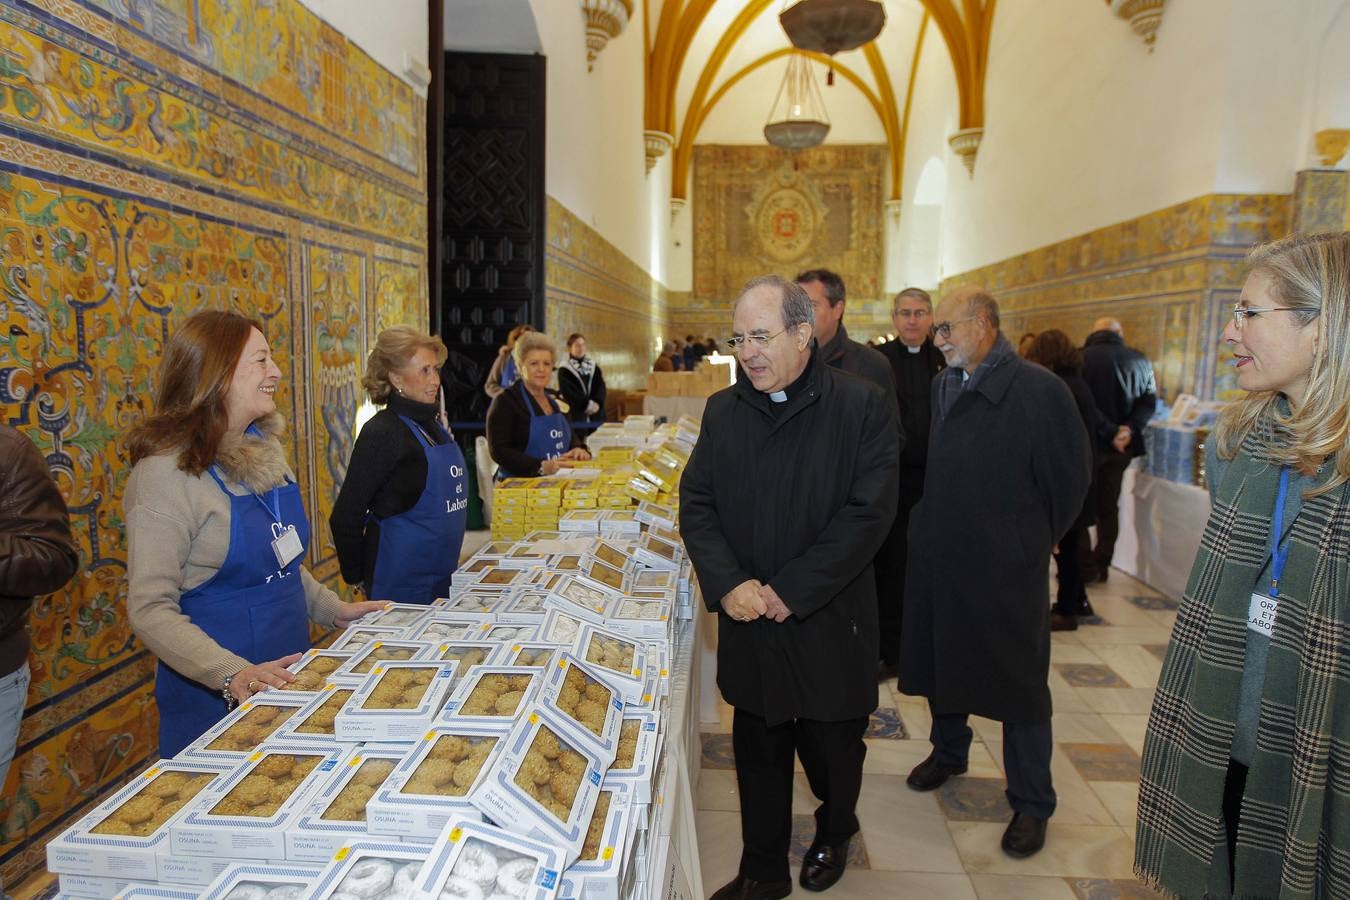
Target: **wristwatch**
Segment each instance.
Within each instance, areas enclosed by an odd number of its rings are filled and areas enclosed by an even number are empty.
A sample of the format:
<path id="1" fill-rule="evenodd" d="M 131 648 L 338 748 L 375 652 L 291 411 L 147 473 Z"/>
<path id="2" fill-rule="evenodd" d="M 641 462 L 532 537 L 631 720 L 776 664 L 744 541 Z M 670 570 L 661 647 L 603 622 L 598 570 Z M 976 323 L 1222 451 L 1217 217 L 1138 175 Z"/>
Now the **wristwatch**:
<path id="1" fill-rule="evenodd" d="M 222 693 L 227 713 L 235 709 L 238 705 L 238 701 L 230 690 L 231 683 L 233 678 L 236 673 L 233 673 L 226 677 L 223 682 Z"/>

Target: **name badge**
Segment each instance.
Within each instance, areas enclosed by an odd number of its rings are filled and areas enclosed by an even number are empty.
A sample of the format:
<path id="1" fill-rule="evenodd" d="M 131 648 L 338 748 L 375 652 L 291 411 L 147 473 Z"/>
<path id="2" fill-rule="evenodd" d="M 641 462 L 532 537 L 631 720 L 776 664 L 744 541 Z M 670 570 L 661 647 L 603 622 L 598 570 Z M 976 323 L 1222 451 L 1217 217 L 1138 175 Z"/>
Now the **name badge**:
<path id="1" fill-rule="evenodd" d="M 1258 632 L 1269 638 L 1273 632 L 1278 604 L 1278 600 L 1266 593 L 1256 592 L 1251 594 L 1248 618 L 1248 624 L 1249 630 Z"/>
<path id="2" fill-rule="evenodd" d="M 296 529 L 293 525 L 283 526 L 275 523 L 272 527 L 274 536 L 271 545 L 279 566 L 283 569 L 302 554 L 304 548 Z"/>

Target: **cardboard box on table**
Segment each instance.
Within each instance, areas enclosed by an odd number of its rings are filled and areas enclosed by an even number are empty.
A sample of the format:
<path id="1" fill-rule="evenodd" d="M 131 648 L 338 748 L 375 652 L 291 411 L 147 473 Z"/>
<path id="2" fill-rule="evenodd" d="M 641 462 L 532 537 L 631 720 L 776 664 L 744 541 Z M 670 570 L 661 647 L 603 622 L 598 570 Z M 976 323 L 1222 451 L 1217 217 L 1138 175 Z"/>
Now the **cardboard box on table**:
<path id="1" fill-rule="evenodd" d="M 310 795 L 352 751 L 332 743 L 298 744 L 263 745 L 247 762 L 198 798 L 198 803 L 170 827 L 170 851 L 175 856 L 211 857 L 228 860 L 249 859 L 279 861 L 285 859 L 285 831 L 292 817 L 303 809 Z M 288 762 L 302 769 L 274 777 L 271 773 Z M 264 806 L 256 797 L 257 788 L 268 801 Z"/>
<path id="2" fill-rule="evenodd" d="M 471 585 L 463 589 L 453 591 L 443 607 L 444 611 L 460 613 L 490 616 L 509 599 L 509 585 L 499 585 L 487 588 Z M 503 577 L 500 573 L 510 573 L 512 581 L 520 577 L 519 570 L 490 569 L 478 577 L 485 575 L 495 578 Z"/>
<path id="3" fill-rule="evenodd" d="M 626 703 L 641 705 L 651 700 L 644 700 L 644 694 L 648 693 L 646 643 L 606 627 L 588 623 L 580 627 L 574 646 L 574 655 L 588 664 L 608 683 L 618 689 Z"/>
<path id="4" fill-rule="evenodd" d="M 571 900 L 620 900 L 623 877 L 631 861 L 630 839 L 634 834 L 630 787 L 626 784 L 612 783 L 605 779 L 588 830 L 582 853 L 563 873 L 559 896 Z"/>
<path id="5" fill-rule="evenodd" d="M 312 700 L 314 693 L 268 690 L 256 694 L 230 712 L 193 742 L 187 745 L 177 758 L 187 760 L 213 761 L 232 768 L 242 764 L 286 723 Z"/>
<path id="6" fill-rule="evenodd" d="M 580 631 L 581 626 L 586 623 L 579 617 L 567 612 L 560 608 L 554 607 L 549 610 L 539 630 L 539 639 L 546 642 L 562 644 L 570 647 L 574 646 L 576 638 Z"/>
<path id="7" fill-rule="evenodd" d="M 549 592 L 545 605 L 551 610 L 559 610 L 574 618 L 589 622 L 600 623 L 604 621 L 609 608 L 621 593 L 605 586 L 587 583 L 579 577 L 568 576 L 563 578 L 555 588 Z M 546 635 L 543 639 L 550 639 Z"/>
<path id="8" fill-rule="evenodd" d="M 447 896 L 501 896 L 532 900 L 551 900 L 556 896 L 563 859 L 559 849 L 545 842 L 525 837 L 472 819 L 462 818 L 450 821 L 435 841 L 415 884 L 421 897 L 438 898 Z"/>
<path id="9" fill-rule="evenodd" d="M 519 713 L 530 705 L 544 684 L 546 673 L 539 667 L 519 666 L 480 665 L 466 671 L 436 718 L 437 724 L 468 723 L 491 726 L 499 726 L 510 723 Z"/>
<path id="10" fill-rule="evenodd" d="M 358 621 L 362 624 L 368 624 L 405 629 L 414 625 L 434 609 L 428 604 L 422 604 L 389 602 L 381 609 L 376 610 L 364 616 Z M 428 597 L 428 601 L 434 598 Z"/>
<path id="11" fill-rule="evenodd" d="M 646 641 L 664 641 L 668 639 L 674 605 L 671 599 L 641 599 L 633 597 L 620 598 L 611 610 L 605 624 L 613 631 Z"/>
<path id="12" fill-rule="evenodd" d="M 369 839 L 355 842 L 338 850 L 320 873 L 306 896 L 306 900 L 327 900 L 334 898 L 400 896 L 415 897 L 413 883 L 427 856 L 430 846 Z"/>
<path id="13" fill-rule="evenodd" d="M 497 622 L 504 624 L 540 624 L 546 612 L 545 602 L 547 598 L 547 589 L 522 591 L 507 600 L 496 613 Z"/>
<path id="14" fill-rule="evenodd" d="M 301 900 L 322 870 L 322 866 L 299 864 L 266 864 L 249 861 L 232 862 L 208 885 L 200 896 L 200 900 L 243 900 L 261 890 L 268 891 L 266 900 Z"/>
<path id="15" fill-rule="evenodd" d="M 359 750 L 332 773 L 326 782 L 320 785 L 303 811 L 293 818 L 285 834 L 285 857 L 289 861 L 326 864 L 341 847 L 369 836 L 366 806 L 403 758 L 404 754 L 395 752 L 367 752 Z"/>
<path id="16" fill-rule="evenodd" d="M 570 648 L 570 644 L 542 641 L 526 641 L 511 645 L 503 656 L 501 664 L 510 666 L 538 668 L 547 671 L 547 667 L 557 659 L 559 653 Z"/>
<path id="17" fill-rule="evenodd" d="M 303 654 L 299 660 L 287 667 L 287 671 L 296 676 L 295 680 L 280 688 L 275 689 L 287 694 L 313 694 L 322 690 L 339 667 L 348 660 L 355 650 L 310 649 Z"/>
<path id="18" fill-rule="evenodd" d="M 198 893 L 195 889 L 177 887 L 158 884 L 145 884 L 129 883 L 115 896 L 114 900 L 196 900 Z"/>
<path id="19" fill-rule="evenodd" d="M 547 671 L 547 675 L 538 703 L 569 722 L 579 739 L 588 744 L 608 766 L 615 757 L 625 703 L 618 690 L 604 680 L 594 667 L 589 666 L 570 653 L 566 651 Z"/>
<path id="20" fill-rule="evenodd" d="M 469 802 L 468 795 L 486 775 L 503 746 L 510 727 L 509 720 L 490 724 L 438 724 L 429 729 L 411 751 L 406 754 L 367 805 L 367 828 L 374 834 L 430 839 L 436 836 L 453 815 L 479 816 L 478 809 Z"/>
<path id="21" fill-rule="evenodd" d="M 403 629 L 391 626 L 355 624 L 343 629 L 328 649 L 354 651 L 359 649 L 374 640 L 387 639 L 395 639 L 402 636 Z"/>
<path id="22" fill-rule="evenodd" d="M 339 710 L 335 723 L 335 735 L 338 741 L 412 742 L 425 732 L 448 696 L 458 663 L 430 660 L 378 662 L 365 681 Z M 384 693 L 399 690 L 398 683 L 410 677 L 403 672 L 430 673 L 430 681 L 424 684 L 414 683 L 402 687 L 402 696 L 414 698 L 415 705 L 407 707 L 387 707 L 381 698 Z"/>
<path id="23" fill-rule="evenodd" d="M 354 694 L 361 683 L 348 681 L 342 684 L 330 683 L 322 690 L 309 696 L 306 704 L 278 728 L 269 740 L 269 744 L 287 744 L 298 743 L 311 745 L 328 742 L 338 744 L 335 727 L 336 715 L 341 706 Z M 356 742 L 347 741 L 348 747 Z"/>
<path id="24" fill-rule="evenodd" d="M 633 805 L 641 807 L 651 803 L 665 733 L 662 726 L 663 716 L 658 711 L 626 708 L 620 726 L 620 734 L 615 758 L 606 774 L 606 782 L 623 782 L 631 787 Z"/>
<path id="25" fill-rule="evenodd" d="M 528 624 L 518 622 L 509 624 L 497 623 L 485 627 L 480 631 L 479 639 L 488 642 L 502 644 L 513 644 L 517 642 L 535 640 L 538 636 L 539 627 L 542 622 L 542 617 L 536 622 Z"/>
<path id="26" fill-rule="evenodd" d="M 163 860 L 169 857 L 170 830 L 173 823 L 190 809 L 195 799 L 225 777 L 233 768 L 225 761 L 192 761 L 175 759 L 154 764 L 46 845 L 47 869 L 54 873 L 97 878 L 116 879 L 123 883 L 134 881 L 160 881 Z M 125 817 L 117 815 L 129 802 L 152 798 L 154 802 L 136 804 L 156 810 L 149 820 L 142 818 L 145 808 L 140 809 L 133 818 L 152 822 L 155 814 L 165 819 L 150 833 L 143 835 L 124 833 L 132 830 L 129 824 L 116 824 Z M 165 812 L 159 794 L 171 795 L 178 808 Z"/>
<path id="27" fill-rule="evenodd" d="M 330 676 L 335 683 L 347 681 L 363 681 L 377 663 L 387 661 L 418 660 L 428 658 L 434 651 L 436 644 L 432 642 L 413 641 L 397 637 L 377 639 L 358 649 Z"/>
<path id="28" fill-rule="evenodd" d="M 473 640 L 483 625 L 495 621 L 495 617 L 490 614 L 446 611 L 442 608 L 408 631 L 407 638 L 411 640 L 441 643 L 466 639 Z"/>

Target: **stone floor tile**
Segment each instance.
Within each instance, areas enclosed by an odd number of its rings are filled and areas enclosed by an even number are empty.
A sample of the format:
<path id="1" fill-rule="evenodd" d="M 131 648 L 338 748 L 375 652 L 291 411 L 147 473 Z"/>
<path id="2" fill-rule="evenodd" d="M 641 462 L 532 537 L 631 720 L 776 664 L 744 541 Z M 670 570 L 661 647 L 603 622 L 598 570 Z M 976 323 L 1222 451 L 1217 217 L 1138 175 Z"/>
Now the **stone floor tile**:
<path id="1" fill-rule="evenodd" d="M 1123 743 L 1074 743 L 1062 742 L 1057 744 L 1057 748 L 1069 757 L 1084 779 L 1091 781 L 1137 782 L 1139 778 L 1140 756 Z"/>
<path id="2" fill-rule="evenodd" d="M 1079 696 L 1091 711 L 1104 714 L 1147 715 L 1151 708 L 1154 691 L 1153 687 L 1145 688 L 1077 688 Z"/>
<path id="3" fill-rule="evenodd" d="M 1136 753 L 1142 754 L 1145 732 L 1148 718 L 1146 709 L 1144 714 L 1102 713 L 1102 717 Z"/>
<path id="4" fill-rule="evenodd" d="M 1052 669 L 1062 677 L 1066 683 L 1073 687 L 1084 688 L 1115 687 L 1129 686 L 1115 671 L 1106 664 L 1059 663 L 1052 665 Z"/>
<path id="5" fill-rule="evenodd" d="M 1062 877 L 976 874 L 970 876 L 979 900 L 1075 900 L 1076 894 Z"/>
<path id="6" fill-rule="evenodd" d="M 1083 877 L 1088 878 L 1127 879 L 1132 877 L 1133 845 L 1122 829 L 1116 826 L 1094 825 L 1073 825 L 1062 822 L 1057 817 L 1051 819 L 1045 847 L 1034 856 L 1024 859 L 1015 859 L 1003 853 L 999 844 L 1006 825 L 999 823 L 971 822 L 950 822 L 949 826 L 967 873 L 981 873 Z"/>

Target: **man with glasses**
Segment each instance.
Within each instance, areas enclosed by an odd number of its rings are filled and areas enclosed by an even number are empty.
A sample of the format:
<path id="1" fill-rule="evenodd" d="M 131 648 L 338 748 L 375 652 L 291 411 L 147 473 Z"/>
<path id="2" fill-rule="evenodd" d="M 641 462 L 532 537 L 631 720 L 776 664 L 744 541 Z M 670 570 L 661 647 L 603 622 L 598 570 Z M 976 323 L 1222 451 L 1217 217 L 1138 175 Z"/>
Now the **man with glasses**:
<path id="1" fill-rule="evenodd" d="M 910 512 L 922 495 L 928 448 L 931 412 L 931 381 L 946 365 L 930 336 L 933 321 L 931 296 L 922 289 L 911 287 L 903 290 L 894 298 L 892 320 L 897 338 L 877 348 L 890 365 L 895 382 L 900 419 L 905 442 L 901 455 L 897 512 L 890 534 L 874 562 L 877 584 L 883 677 L 895 677 L 898 673 L 904 580 L 906 572 L 907 532 Z"/>
<path id="2" fill-rule="evenodd" d="M 949 366 L 935 379 L 935 408 L 923 497 L 915 507 L 904 601 L 900 689 L 929 699 L 932 754 L 911 772 L 906 783 L 914 790 L 929 791 L 967 770 L 972 733 L 966 719 L 970 713 L 1003 722 L 1003 751 L 1008 801 L 1015 814 L 1002 839 L 1003 852 L 1020 858 L 1040 851 L 1056 801 L 1051 779 L 1051 702 L 1048 680 L 1050 646 L 1048 572 L 1052 547 L 1073 524 L 1087 495 L 1092 463 L 1087 433 L 1070 391 L 1059 377 L 1021 358 L 1000 331 L 998 304 L 983 288 L 963 286 L 944 297 L 935 311 L 935 343 Z"/>
<path id="3" fill-rule="evenodd" d="M 1157 401 L 1154 373 L 1150 362 L 1143 354 L 1125 345 L 1120 321 L 1104 316 L 1096 321 L 1083 349 L 1084 365 L 1083 372 L 1097 407 L 1110 423 L 1130 428 L 1130 439 L 1125 449 L 1102 452 L 1097 463 L 1093 487 L 1097 529 L 1096 547 L 1084 548 L 1080 565 L 1085 583 L 1107 580 L 1119 531 L 1118 503 L 1124 472 L 1134 457 L 1145 455 L 1144 430 L 1156 411 Z"/>
<path id="4" fill-rule="evenodd" d="M 856 802 L 860 792 L 868 715 L 876 708 L 877 616 L 872 561 L 894 518 L 901 439 L 895 403 L 873 384 L 826 366 L 814 348 L 811 300 L 800 286 L 771 275 L 751 281 L 733 306 L 733 335 L 728 341 L 742 369 L 736 383 L 708 398 L 700 436 L 680 483 L 680 528 L 708 608 L 718 615 L 718 686 L 734 712 L 732 736 L 740 801 L 743 848 L 737 877 L 712 895 L 714 900 L 768 900 L 792 893 L 788 854 L 791 831 L 794 756 L 798 756 L 817 799 L 815 838 L 803 861 L 798 882 L 808 890 L 825 891 L 843 876 L 851 837 L 857 832 Z"/>

